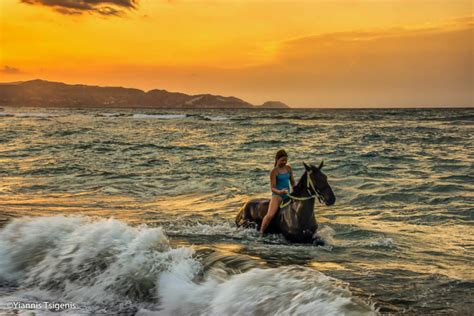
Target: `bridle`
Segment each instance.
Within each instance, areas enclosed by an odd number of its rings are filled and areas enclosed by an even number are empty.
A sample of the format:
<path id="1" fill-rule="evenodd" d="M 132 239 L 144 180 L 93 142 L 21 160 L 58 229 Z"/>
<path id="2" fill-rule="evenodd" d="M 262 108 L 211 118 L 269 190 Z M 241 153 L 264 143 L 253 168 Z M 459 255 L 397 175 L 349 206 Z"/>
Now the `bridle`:
<path id="1" fill-rule="evenodd" d="M 318 198 L 319 202 L 321 203 L 326 202 L 326 200 L 323 194 L 315 187 L 311 177 L 313 170 L 309 170 L 311 171 L 307 171 L 307 174 L 306 189 L 309 195 L 310 196 L 304 197 L 300 197 L 294 196 L 288 193 L 287 196 L 291 199 L 285 203 L 281 202 L 280 207 L 281 208 L 282 208 L 293 202 L 293 200 L 300 200 L 300 201 Z M 312 190 L 314 192 L 311 192 L 311 188 Z"/>

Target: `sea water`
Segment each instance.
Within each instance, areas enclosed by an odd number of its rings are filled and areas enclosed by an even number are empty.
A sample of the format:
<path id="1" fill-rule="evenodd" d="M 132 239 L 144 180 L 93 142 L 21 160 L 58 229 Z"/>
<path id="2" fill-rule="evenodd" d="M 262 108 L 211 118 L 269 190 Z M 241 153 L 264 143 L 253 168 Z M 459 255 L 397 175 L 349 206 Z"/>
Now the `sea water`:
<path id="1" fill-rule="evenodd" d="M 474 310 L 473 231 L 474 203 L 474 109 L 357 109 L 223 110 L 91 109 L 7 108 L 0 111 L 0 312 L 19 311 L 81 313 L 119 313 L 144 315 L 302 315 L 445 314 L 469 314 Z M 297 181 L 304 171 L 303 162 L 317 166 L 324 159 L 323 170 L 337 198 L 333 207 L 316 203 L 315 217 L 319 224 L 318 235 L 327 242 L 323 247 L 290 243 L 278 235 L 260 236 L 256 230 L 236 228 L 233 221 L 239 209 L 249 198 L 270 198 L 269 173 L 273 166 L 276 150 L 286 149 Z"/>

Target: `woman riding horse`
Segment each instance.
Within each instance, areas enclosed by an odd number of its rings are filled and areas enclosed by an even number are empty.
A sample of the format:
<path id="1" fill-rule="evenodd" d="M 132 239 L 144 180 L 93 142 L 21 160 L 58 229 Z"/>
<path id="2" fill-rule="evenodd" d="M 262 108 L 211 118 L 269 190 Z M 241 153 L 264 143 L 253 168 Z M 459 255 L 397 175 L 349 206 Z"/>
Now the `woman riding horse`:
<path id="1" fill-rule="evenodd" d="M 275 168 L 277 172 L 272 181 L 272 191 L 276 194 L 273 207 L 277 208 L 276 212 L 270 206 L 270 199 L 266 198 L 260 198 L 252 199 L 244 203 L 236 216 L 235 221 L 237 227 L 249 227 L 253 226 L 262 231 L 269 233 L 282 234 L 288 241 L 295 242 L 312 243 L 318 245 L 324 244 L 319 237 L 315 235 L 318 225 L 314 215 L 315 199 L 329 206 L 335 204 L 336 198 L 328 182 L 328 178 L 321 170 L 323 167 L 323 161 L 317 167 L 311 164 L 303 163 L 305 170 L 302 176 L 293 188 L 291 195 L 288 191 L 288 187 L 286 183 L 284 189 L 283 180 L 281 185 L 277 184 L 278 175 L 285 165 L 287 158 L 279 160 L 285 155 L 279 154 L 276 159 L 276 163 L 281 169 Z M 291 169 L 287 169 L 286 180 L 293 183 Z M 279 204 L 282 195 L 288 197 Z M 262 227 L 265 220 L 266 227 Z M 270 213 L 266 220 L 263 219 Z"/>
<path id="2" fill-rule="evenodd" d="M 290 165 L 287 166 L 288 156 L 285 150 L 281 149 L 276 153 L 275 160 L 274 168 L 270 171 L 270 184 L 272 195 L 267 213 L 263 219 L 261 227 L 260 232 L 263 235 L 270 222 L 275 215 L 282 200 L 287 198 L 290 190 L 289 185 L 291 181 L 291 186 L 294 187 L 296 183 L 294 179 L 292 170 Z"/>

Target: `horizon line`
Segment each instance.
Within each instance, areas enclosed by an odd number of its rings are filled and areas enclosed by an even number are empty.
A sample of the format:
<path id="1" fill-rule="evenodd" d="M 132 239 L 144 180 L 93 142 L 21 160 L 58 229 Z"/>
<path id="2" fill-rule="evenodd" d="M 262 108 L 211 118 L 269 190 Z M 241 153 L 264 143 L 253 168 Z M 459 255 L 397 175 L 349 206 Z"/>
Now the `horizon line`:
<path id="1" fill-rule="evenodd" d="M 285 103 L 289 108 L 280 108 L 274 109 L 270 108 L 257 108 L 261 105 L 255 105 L 240 98 L 233 95 L 225 96 L 217 94 L 213 94 L 208 92 L 209 93 L 200 93 L 196 95 L 203 95 L 207 94 L 211 95 L 227 97 L 235 97 L 255 106 L 254 110 L 277 110 L 300 109 L 375 109 L 455 109 L 469 109 L 474 108 L 474 104 L 472 105 L 431 106 L 392 106 L 376 107 L 354 106 L 340 106 L 306 107 L 307 106 L 299 107 L 291 106 Z M 148 90 L 143 90 L 139 88 L 119 86 L 112 86 L 104 85 L 106 86 L 77 83 L 70 83 L 59 81 L 54 81 L 37 78 L 35 79 L 6 82 L 0 82 L 0 85 L 7 84 L 18 84 L 33 81 L 41 81 L 71 85 L 78 85 L 105 88 L 118 88 L 139 90 L 147 93 L 154 90 L 160 90 L 172 93 L 177 93 L 188 94 L 180 91 L 171 91 L 164 89 L 156 88 Z M 149 109 L 152 107 L 134 107 L 119 107 L 124 109 L 143 108 Z M 266 102 L 282 102 L 277 100 L 265 101 Z M 54 106 L 54 108 L 73 108 L 71 107 L 60 107 Z M 86 107 L 89 108 L 97 108 L 95 107 Z M 166 109 L 164 108 L 155 108 L 158 109 Z M 237 110 L 235 109 L 227 109 L 230 110 Z M 173 107 L 168 109 L 174 109 Z M 203 108 L 201 109 L 205 110 L 207 109 Z"/>

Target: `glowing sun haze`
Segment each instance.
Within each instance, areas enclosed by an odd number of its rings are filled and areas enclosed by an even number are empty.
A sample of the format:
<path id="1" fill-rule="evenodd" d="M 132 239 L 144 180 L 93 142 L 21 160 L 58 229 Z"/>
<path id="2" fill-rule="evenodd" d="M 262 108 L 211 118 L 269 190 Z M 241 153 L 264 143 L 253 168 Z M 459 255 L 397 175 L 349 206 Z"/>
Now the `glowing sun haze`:
<path id="1" fill-rule="evenodd" d="M 473 4 L 471 0 L 341 0 L 286 1 L 214 0 L 188 1 L 182 0 L 0 0 L 0 82 L 36 79 L 107 86 L 135 87 L 145 90 L 156 88 L 193 94 L 206 93 L 237 96 L 256 105 L 268 100 L 280 100 L 294 107 L 402 107 L 473 106 L 474 76 L 473 54 L 474 32 Z"/>

